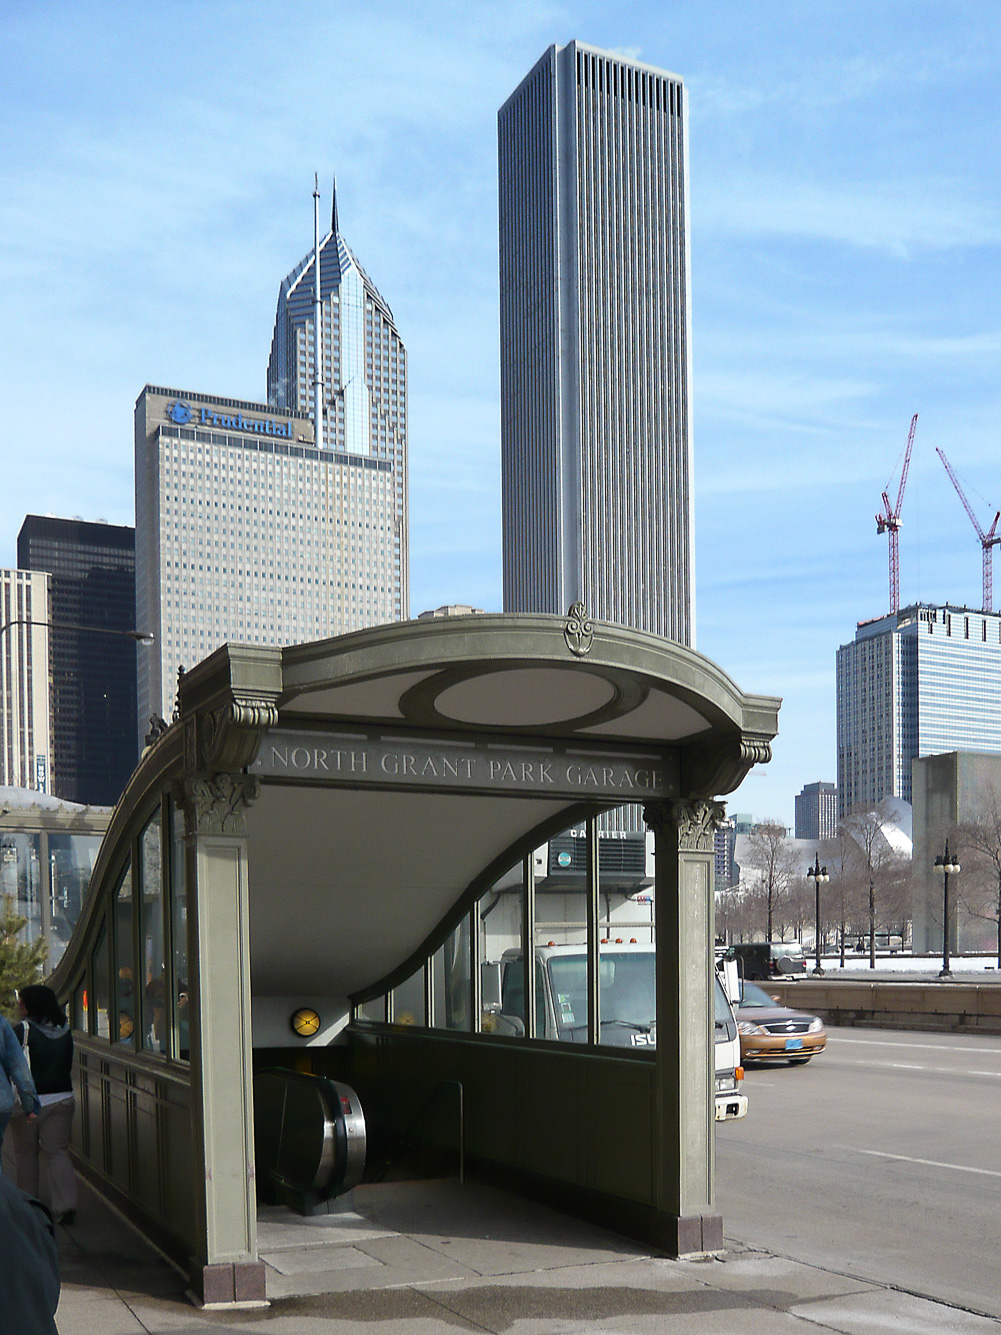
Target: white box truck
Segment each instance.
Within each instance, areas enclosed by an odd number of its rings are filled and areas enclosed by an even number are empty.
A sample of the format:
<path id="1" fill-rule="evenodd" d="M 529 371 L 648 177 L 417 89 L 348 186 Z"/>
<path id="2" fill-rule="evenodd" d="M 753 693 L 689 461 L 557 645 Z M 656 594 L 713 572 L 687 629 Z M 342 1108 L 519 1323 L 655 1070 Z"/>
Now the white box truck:
<path id="1" fill-rule="evenodd" d="M 652 944 L 602 943 L 599 962 L 601 1044 L 637 1048 L 656 1047 L 655 987 L 655 952 Z M 535 949 L 536 1037 L 585 1044 L 588 1040 L 587 1005 L 587 954 L 585 946 L 548 944 Z M 714 975 L 715 1007 L 715 1116 L 717 1121 L 740 1119 L 747 1113 L 747 1097 L 739 1090 L 744 1071 L 740 1065 L 739 1039 L 724 969 L 718 960 Z M 496 964 L 484 966 L 484 1026 L 498 1033 L 524 1035 L 524 980 L 520 949 L 509 949 Z"/>

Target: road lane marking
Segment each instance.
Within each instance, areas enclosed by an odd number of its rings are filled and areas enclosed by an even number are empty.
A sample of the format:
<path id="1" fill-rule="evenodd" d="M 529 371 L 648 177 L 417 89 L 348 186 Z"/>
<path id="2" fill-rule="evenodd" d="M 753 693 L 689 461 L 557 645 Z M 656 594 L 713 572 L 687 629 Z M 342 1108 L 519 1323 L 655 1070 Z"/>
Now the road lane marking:
<path id="1" fill-rule="evenodd" d="M 937 1050 L 953 1052 L 974 1052 L 1001 1057 L 1001 1049 L 993 1049 L 976 1046 L 964 1046 L 944 1044 L 927 1044 L 887 1040 L 874 1040 L 854 1038 L 844 1038 L 839 1034 L 830 1041 L 838 1047 L 847 1044 L 894 1047 L 917 1048 L 924 1051 Z"/>
<path id="2" fill-rule="evenodd" d="M 896 1069 L 909 1070 L 932 1073 L 941 1073 L 954 1076 L 978 1076 L 997 1079 L 1001 1079 L 1001 1072 L 972 1070 L 965 1070 L 954 1068 L 942 1068 L 918 1064 L 912 1064 L 892 1062 L 885 1063 L 885 1069 Z"/>
<path id="3" fill-rule="evenodd" d="M 1001 1178 L 1001 1171 L 990 1170 L 929 1160 L 920 1158 L 864 1149 L 856 1149 L 847 1146 L 843 1148 L 850 1152 L 854 1152 L 870 1156 L 911 1163 L 919 1165 L 936 1167 L 954 1171 L 958 1171 Z"/>

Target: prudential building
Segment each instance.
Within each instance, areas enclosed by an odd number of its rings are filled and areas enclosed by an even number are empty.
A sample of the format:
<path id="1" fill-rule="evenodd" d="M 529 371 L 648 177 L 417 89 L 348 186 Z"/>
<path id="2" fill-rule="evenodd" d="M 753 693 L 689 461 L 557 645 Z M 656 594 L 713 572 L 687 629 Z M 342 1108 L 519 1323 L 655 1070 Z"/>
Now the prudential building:
<path id="1" fill-rule="evenodd" d="M 179 667 L 192 668 L 221 644 L 282 645 L 313 641 L 408 617 L 405 352 L 387 307 L 338 235 L 336 223 L 320 246 L 326 332 L 321 344 L 329 369 L 323 433 L 316 433 L 308 395 L 296 388 L 312 379 L 313 319 L 303 311 L 312 282 L 312 253 L 281 284 L 269 376 L 269 403 L 251 402 L 182 389 L 146 385 L 136 404 L 136 626 L 154 633 L 154 643 L 139 648 L 138 705 L 141 737 L 153 716 L 172 717 Z"/>

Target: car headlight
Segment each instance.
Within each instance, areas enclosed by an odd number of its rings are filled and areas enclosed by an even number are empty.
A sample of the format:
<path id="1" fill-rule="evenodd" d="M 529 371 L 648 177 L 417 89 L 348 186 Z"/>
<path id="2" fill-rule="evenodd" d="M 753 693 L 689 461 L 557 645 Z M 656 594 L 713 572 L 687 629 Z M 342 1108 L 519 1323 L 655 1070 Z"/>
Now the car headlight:
<path id="1" fill-rule="evenodd" d="M 821 1032 L 824 1028 L 822 1020 L 816 1017 L 811 1020 L 809 1027 L 808 1032 L 813 1033 Z"/>
<path id="2" fill-rule="evenodd" d="M 746 1035 L 760 1035 L 768 1033 L 763 1027 L 745 1020 L 743 1021 L 738 1021 L 737 1027 L 739 1033 Z"/>

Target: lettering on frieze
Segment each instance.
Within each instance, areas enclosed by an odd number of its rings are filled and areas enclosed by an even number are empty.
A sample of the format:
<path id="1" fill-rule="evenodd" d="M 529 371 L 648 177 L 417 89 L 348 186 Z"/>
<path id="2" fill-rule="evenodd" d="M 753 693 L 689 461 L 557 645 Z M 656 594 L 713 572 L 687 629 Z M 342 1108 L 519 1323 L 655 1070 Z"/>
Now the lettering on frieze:
<path id="1" fill-rule="evenodd" d="M 583 752 L 579 749 L 526 750 L 482 744 L 423 741 L 406 744 L 383 738 L 331 739 L 320 734 L 292 733 L 276 730 L 266 735 L 249 772 L 263 777 L 351 783 L 530 792 L 635 802 L 672 796 L 678 792 L 676 757 L 672 754 L 643 756 Z"/>

